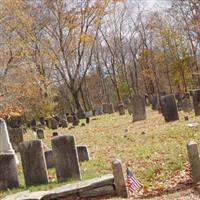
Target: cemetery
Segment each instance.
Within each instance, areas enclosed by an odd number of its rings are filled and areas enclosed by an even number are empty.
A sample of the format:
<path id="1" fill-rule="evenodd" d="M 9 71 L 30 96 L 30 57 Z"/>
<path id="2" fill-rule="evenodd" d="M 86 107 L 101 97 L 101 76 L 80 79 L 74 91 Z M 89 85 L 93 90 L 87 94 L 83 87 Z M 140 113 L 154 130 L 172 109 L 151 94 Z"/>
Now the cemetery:
<path id="1" fill-rule="evenodd" d="M 160 188 L 167 190 L 167 182 L 179 171 L 191 169 L 191 175 L 189 180 L 185 180 L 185 184 L 190 181 L 190 185 L 200 182 L 200 164 L 198 148 L 196 141 L 200 139 L 198 133 L 200 130 L 200 119 L 198 116 L 198 108 L 194 105 L 199 103 L 198 99 L 194 97 L 190 97 L 191 103 L 194 107 L 190 112 L 178 111 L 175 95 L 169 95 L 161 96 L 160 107 L 161 111 L 151 109 L 151 103 L 146 107 L 144 102 L 145 98 L 142 96 L 133 97 L 128 106 L 129 112 L 125 109 L 122 115 L 121 109 L 117 112 L 98 115 L 94 115 L 90 112 L 90 116 L 80 120 L 78 124 L 72 130 L 73 120 L 66 123 L 67 127 L 57 126 L 56 130 L 48 121 L 47 125 L 42 128 L 37 122 L 33 124 L 34 128 L 25 131 L 23 128 L 8 128 L 5 121 L 1 118 L 1 130 L 0 179 L 0 196 L 6 200 L 15 199 L 58 199 L 62 197 L 67 199 L 81 197 L 85 198 L 98 197 L 111 197 L 115 196 L 127 198 L 128 194 L 126 186 L 126 179 L 125 170 L 126 166 L 132 167 L 146 188 L 146 193 L 151 196 L 151 192 Z M 86 126 L 81 126 L 81 122 L 88 121 L 88 117 L 90 119 Z M 188 125 L 190 123 L 198 124 L 192 128 Z M 194 95 L 197 90 L 190 92 Z M 188 121 L 184 120 L 187 115 Z M 136 100 L 140 98 L 141 101 Z"/>
<path id="2" fill-rule="evenodd" d="M 200 199 L 200 10 L 200 0 L 0 0 L 0 200 L 89 200 L 106 199 L 193 200 Z"/>

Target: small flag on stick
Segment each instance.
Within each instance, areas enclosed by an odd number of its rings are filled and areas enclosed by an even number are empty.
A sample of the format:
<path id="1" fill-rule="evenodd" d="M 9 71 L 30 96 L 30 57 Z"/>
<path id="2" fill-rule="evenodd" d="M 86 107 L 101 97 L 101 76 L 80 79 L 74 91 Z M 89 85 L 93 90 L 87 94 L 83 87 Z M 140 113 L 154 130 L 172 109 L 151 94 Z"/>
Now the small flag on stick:
<path id="1" fill-rule="evenodd" d="M 143 186 L 139 180 L 135 177 L 131 171 L 127 168 L 127 184 L 129 192 L 133 193 L 134 192 L 140 190 Z"/>

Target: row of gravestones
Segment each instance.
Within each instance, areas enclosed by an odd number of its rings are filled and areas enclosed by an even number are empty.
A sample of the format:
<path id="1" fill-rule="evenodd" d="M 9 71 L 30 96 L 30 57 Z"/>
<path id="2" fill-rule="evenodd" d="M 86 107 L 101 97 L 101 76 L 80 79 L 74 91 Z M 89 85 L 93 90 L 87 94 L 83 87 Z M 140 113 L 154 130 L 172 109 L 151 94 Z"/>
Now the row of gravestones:
<path id="1" fill-rule="evenodd" d="M 150 101 L 153 110 L 160 110 L 160 111 L 164 117 L 165 121 L 167 122 L 179 120 L 179 116 L 178 111 L 176 100 L 176 96 L 172 94 L 168 95 L 161 95 L 163 96 L 154 95 Z M 128 105 L 128 109 L 129 113 L 133 115 L 133 121 L 138 121 L 146 119 L 146 108 L 145 110 L 146 102 L 146 96 L 145 98 L 142 96 L 138 95 L 134 95 Z M 188 96 L 187 92 L 182 98 L 182 100 L 179 99 L 179 102 L 183 100 L 182 105 L 182 109 L 187 112 L 192 110 L 192 106 L 191 105 L 193 104 L 195 115 L 198 116 L 200 115 L 200 89 L 195 90 L 191 91 L 189 96 Z M 192 96 L 192 104 L 190 101 L 190 95 Z"/>
<path id="2" fill-rule="evenodd" d="M 75 143 L 74 137 L 70 135 L 65 135 L 63 136 L 58 136 L 54 137 L 51 141 L 52 146 L 52 150 L 45 150 L 45 146 L 41 140 L 36 140 L 28 141 L 20 143 L 19 148 L 23 170 L 25 182 L 26 186 L 48 183 L 48 172 L 46 168 L 55 167 L 58 181 L 63 181 L 71 179 L 81 179 L 81 174 L 79 164 L 80 160 L 81 161 L 89 160 L 89 155 L 86 146 L 76 146 Z M 16 163 L 15 155 L 8 153 L 0 153 L 0 189 L 15 188 L 19 186 Z"/>

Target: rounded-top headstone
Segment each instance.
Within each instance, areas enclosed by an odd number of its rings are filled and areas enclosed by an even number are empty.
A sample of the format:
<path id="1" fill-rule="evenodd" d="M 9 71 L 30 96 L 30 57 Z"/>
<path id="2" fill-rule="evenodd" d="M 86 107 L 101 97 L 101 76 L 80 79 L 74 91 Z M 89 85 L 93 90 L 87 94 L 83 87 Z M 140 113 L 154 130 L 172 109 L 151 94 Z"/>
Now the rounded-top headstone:
<path id="1" fill-rule="evenodd" d="M 126 184 L 123 173 L 122 169 L 122 165 L 121 161 L 117 159 L 112 162 L 112 166 L 114 178 L 114 182 L 116 190 L 118 196 L 126 198 L 128 197 L 128 193 L 127 191 Z"/>

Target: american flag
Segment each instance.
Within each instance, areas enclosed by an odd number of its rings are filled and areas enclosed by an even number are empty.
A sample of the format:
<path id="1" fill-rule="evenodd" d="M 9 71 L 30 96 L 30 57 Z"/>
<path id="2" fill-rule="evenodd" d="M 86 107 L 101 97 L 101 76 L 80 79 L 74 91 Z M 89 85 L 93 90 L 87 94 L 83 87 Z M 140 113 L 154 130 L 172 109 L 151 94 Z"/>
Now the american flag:
<path id="1" fill-rule="evenodd" d="M 137 191 L 143 187 L 143 186 L 138 179 L 134 176 L 132 172 L 127 168 L 127 182 L 128 190 L 132 193 L 136 191 Z"/>

